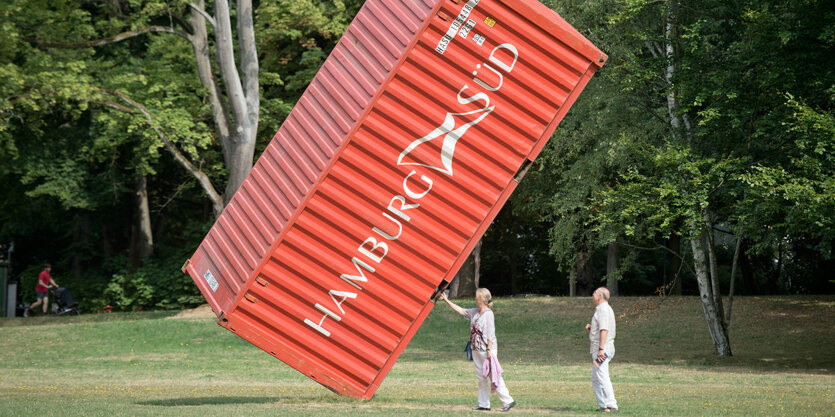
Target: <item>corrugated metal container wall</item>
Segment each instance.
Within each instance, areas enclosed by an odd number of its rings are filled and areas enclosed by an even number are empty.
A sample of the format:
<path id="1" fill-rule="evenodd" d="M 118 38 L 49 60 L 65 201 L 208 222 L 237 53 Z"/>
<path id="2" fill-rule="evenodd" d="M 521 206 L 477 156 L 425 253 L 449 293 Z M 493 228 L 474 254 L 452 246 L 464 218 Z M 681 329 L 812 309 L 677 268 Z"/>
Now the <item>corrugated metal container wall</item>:
<path id="1" fill-rule="evenodd" d="M 438 287 L 450 281 L 515 187 L 525 162 L 533 160 L 594 72 L 607 57 L 553 12 L 534 0 L 368 0 L 192 258 L 184 266 L 218 315 L 218 323 L 336 392 L 369 399 L 432 308 Z"/>

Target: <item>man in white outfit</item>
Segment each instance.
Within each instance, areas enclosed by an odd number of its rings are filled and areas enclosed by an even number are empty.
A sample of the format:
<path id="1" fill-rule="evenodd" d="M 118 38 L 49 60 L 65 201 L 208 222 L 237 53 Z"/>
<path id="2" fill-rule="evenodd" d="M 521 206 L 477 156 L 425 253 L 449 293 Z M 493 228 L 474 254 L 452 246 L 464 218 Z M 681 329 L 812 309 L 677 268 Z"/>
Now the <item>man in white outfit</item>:
<path id="1" fill-rule="evenodd" d="M 597 399 L 599 407 L 598 411 L 607 412 L 617 412 L 618 408 L 608 370 L 610 362 L 615 353 L 614 341 L 616 334 L 616 326 L 614 313 L 608 302 L 610 295 L 609 291 L 603 286 L 594 291 L 592 295 L 596 308 L 590 323 L 585 326 L 586 331 L 589 332 L 590 346 L 590 352 L 592 356 L 592 371 L 591 378 L 593 389 Z"/>

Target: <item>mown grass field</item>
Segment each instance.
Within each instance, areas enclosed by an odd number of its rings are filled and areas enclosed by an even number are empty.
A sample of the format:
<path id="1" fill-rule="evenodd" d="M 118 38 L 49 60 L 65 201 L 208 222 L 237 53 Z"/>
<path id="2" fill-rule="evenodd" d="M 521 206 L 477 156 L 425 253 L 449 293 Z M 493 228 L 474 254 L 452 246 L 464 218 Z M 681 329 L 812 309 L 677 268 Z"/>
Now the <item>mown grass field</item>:
<path id="1" fill-rule="evenodd" d="M 467 323 L 440 304 L 431 314 L 370 402 L 340 397 L 215 324 L 211 318 L 169 319 L 175 312 L 161 312 L 0 319 L 0 416 L 146 416 L 409 415 L 473 415 L 476 393 L 474 369 L 462 350 L 468 336 Z M 808 297 L 737 297 L 731 327 L 732 358 L 715 358 L 697 298 L 669 298 L 659 304 L 655 298 L 616 298 L 611 302 L 619 317 L 616 350 L 611 370 L 622 416 L 751 416 L 756 415 L 835 416 L 835 333 L 835 296 Z M 595 415 L 596 404 L 589 379 L 588 339 L 583 328 L 594 310 L 590 298 L 531 298 L 527 299 L 498 299 L 495 306 L 500 352 L 507 385 L 519 404 L 511 415 Z M 494 412 L 501 406 L 493 395 Z"/>

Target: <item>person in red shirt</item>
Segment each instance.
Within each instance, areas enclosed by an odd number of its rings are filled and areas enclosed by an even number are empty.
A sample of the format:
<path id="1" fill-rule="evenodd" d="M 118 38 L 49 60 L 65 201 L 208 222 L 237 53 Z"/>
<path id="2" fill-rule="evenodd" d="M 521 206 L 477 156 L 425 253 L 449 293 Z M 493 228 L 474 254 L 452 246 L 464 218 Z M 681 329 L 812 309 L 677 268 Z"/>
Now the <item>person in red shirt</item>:
<path id="1" fill-rule="evenodd" d="M 44 267 L 44 269 L 39 275 L 36 287 L 37 300 L 29 306 L 26 313 L 30 313 L 33 308 L 43 304 L 43 313 L 47 315 L 49 301 L 48 296 L 48 289 L 54 287 L 58 287 L 58 285 L 52 278 L 50 274 L 51 270 L 51 265 L 47 263 Z"/>

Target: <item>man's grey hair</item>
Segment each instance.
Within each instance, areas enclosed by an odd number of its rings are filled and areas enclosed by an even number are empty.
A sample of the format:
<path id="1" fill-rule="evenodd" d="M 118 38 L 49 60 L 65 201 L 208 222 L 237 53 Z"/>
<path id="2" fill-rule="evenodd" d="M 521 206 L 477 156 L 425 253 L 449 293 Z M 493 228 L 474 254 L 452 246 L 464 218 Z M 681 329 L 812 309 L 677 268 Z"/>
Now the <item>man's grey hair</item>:
<path id="1" fill-rule="evenodd" d="M 610 293 L 608 289 L 605 287 L 600 287 L 596 290 L 599 291 L 604 300 L 608 302 L 610 297 Z"/>

